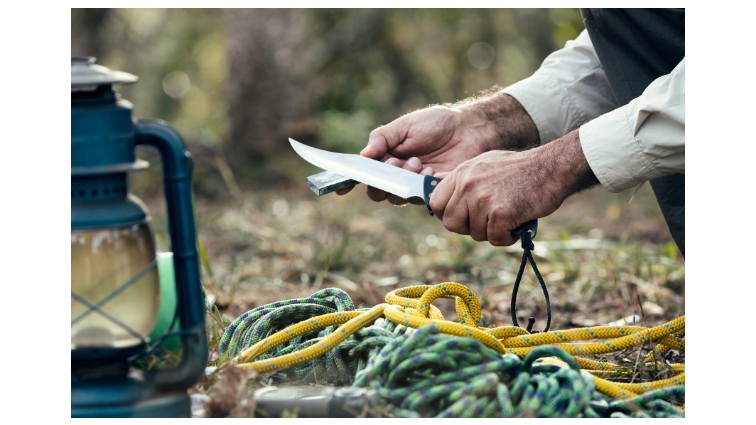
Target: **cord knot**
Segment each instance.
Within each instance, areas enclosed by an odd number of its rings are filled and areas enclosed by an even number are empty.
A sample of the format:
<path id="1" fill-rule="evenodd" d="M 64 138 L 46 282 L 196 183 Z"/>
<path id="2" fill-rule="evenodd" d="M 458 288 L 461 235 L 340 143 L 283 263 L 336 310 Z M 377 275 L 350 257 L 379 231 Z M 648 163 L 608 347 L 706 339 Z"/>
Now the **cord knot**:
<path id="1" fill-rule="evenodd" d="M 534 250 L 534 245 L 531 238 L 530 234 L 531 233 L 526 231 L 522 233 L 521 240 L 521 245 L 524 250 L 526 250 L 530 251 Z"/>

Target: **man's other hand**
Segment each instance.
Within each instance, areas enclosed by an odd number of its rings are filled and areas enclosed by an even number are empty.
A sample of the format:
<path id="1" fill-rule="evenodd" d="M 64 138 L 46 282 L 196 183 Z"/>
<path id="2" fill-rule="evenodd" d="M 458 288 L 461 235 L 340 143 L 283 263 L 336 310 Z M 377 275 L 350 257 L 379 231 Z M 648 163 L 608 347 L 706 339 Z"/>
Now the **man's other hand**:
<path id="1" fill-rule="evenodd" d="M 547 216 L 559 208 L 567 197 L 598 183 L 586 160 L 581 147 L 577 129 L 552 143 L 523 152 L 494 151 L 483 154 L 460 165 L 445 178 L 431 195 L 430 206 L 447 230 L 472 237 L 475 241 L 487 241 L 495 246 L 510 246 L 518 240 L 511 233 L 517 226 L 530 220 Z"/>

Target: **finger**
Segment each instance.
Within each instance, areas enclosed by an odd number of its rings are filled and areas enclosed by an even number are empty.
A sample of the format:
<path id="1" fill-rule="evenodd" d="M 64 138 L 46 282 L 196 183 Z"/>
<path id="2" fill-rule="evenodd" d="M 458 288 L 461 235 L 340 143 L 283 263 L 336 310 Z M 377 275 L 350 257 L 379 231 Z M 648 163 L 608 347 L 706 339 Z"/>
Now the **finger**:
<path id="1" fill-rule="evenodd" d="M 463 235 L 470 235 L 470 227 L 469 220 L 470 214 L 466 200 L 460 193 L 460 191 L 455 191 L 448 203 L 444 212 L 443 223 L 444 227 L 449 231 Z"/>
<path id="2" fill-rule="evenodd" d="M 388 150 L 388 140 L 387 142 L 382 134 L 380 134 L 375 136 L 371 133 L 368 144 L 360 153 L 360 155 L 366 157 L 374 159 L 379 159 L 383 158 L 386 154 Z"/>
<path id="3" fill-rule="evenodd" d="M 398 206 L 408 203 L 408 200 L 392 194 L 391 193 L 387 193 L 387 197 L 386 199 L 392 204 Z"/>
<path id="4" fill-rule="evenodd" d="M 484 208 L 478 206 L 469 209 L 469 230 L 471 238 L 476 241 L 480 242 L 488 240 L 487 230 L 488 224 L 488 215 Z"/>
<path id="5" fill-rule="evenodd" d="M 402 166 L 402 168 L 415 173 L 419 173 L 423 170 L 422 166 L 422 162 L 416 157 L 411 157 L 410 159 L 405 162 Z"/>
<path id="6" fill-rule="evenodd" d="M 355 186 L 348 186 L 350 187 L 343 188 L 335 191 L 336 194 L 339 195 L 344 195 L 350 192 Z"/>
<path id="7" fill-rule="evenodd" d="M 386 192 L 371 186 L 367 186 L 367 192 L 366 190 L 367 195 L 372 201 L 379 202 L 386 200 L 387 196 Z"/>
<path id="8" fill-rule="evenodd" d="M 494 211 L 488 219 L 487 228 L 488 242 L 494 246 L 510 246 L 517 242 L 519 238 L 511 234 L 511 231 L 516 227 L 513 227 L 511 217 L 507 209 L 499 209 Z"/>
<path id="9" fill-rule="evenodd" d="M 439 219 L 443 220 L 445 209 L 449 200 L 454 192 L 455 184 L 455 174 L 451 173 L 448 177 L 444 178 L 437 186 L 430 196 L 430 206 L 434 213 Z"/>
<path id="10" fill-rule="evenodd" d="M 400 118 L 386 125 L 378 128 L 372 131 L 369 136 L 368 145 L 359 154 L 369 158 L 378 159 L 384 158 L 387 152 L 402 142 L 404 138 L 402 134 L 406 134 L 405 127 L 405 120 Z"/>

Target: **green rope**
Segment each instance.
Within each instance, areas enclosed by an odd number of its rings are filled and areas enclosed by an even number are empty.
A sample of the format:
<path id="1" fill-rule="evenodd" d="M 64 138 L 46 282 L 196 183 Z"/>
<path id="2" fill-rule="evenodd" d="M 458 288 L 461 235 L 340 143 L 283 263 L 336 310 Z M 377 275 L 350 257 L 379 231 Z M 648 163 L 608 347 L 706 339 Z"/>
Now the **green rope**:
<path id="1" fill-rule="evenodd" d="M 336 288 L 326 288 L 306 298 L 275 302 L 258 307 L 240 316 L 230 324 L 221 338 L 219 349 L 222 362 L 235 356 L 245 349 L 292 324 L 320 315 L 344 311 L 364 311 L 368 309 L 355 309 L 352 301 L 346 292 Z M 326 385 L 351 385 L 360 363 L 359 356 L 347 354 L 366 338 L 382 337 L 387 338 L 392 335 L 380 327 L 372 326 L 360 330 L 323 356 L 285 371 L 278 372 L 270 376 L 260 376 L 255 381 L 262 384 L 281 385 L 303 384 L 307 383 Z M 319 331 L 315 331 L 296 337 L 257 358 L 261 360 L 280 356 L 303 349 L 320 341 L 336 330 L 334 325 Z M 362 351 L 368 347 L 363 345 Z"/>
<path id="2" fill-rule="evenodd" d="M 597 391 L 591 375 L 581 372 L 575 359 L 564 350 L 551 346 L 537 347 L 523 361 L 513 355 L 500 356 L 497 352 L 476 340 L 440 334 L 436 326 L 428 325 L 397 337 L 380 350 L 371 353 L 365 368 L 358 371 L 354 386 L 375 388 L 382 398 L 395 407 L 394 414 L 404 417 L 627 417 L 681 417 L 685 414 L 664 399 L 676 396 L 684 396 L 684 387 L 671 387 L 649 392 L 633 399 L 612 401 Z M 562 359 L 568 366 L 540 363 L 539 358 L 555 356 Z"/>

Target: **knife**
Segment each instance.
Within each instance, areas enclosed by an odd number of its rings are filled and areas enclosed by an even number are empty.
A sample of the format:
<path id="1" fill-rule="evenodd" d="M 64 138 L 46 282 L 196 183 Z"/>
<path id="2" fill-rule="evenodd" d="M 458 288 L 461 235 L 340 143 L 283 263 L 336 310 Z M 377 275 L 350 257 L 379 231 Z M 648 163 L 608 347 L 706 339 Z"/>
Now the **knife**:
<path id="1" fill-rule="evenodd" d="M 290 144 L 301 157 L 310 163 L 318 167 L 345 177 L 385 191 L 405 199 L 416 197 L 423 199 L 431 216 L 435 215 L 430 206 L 430 196 L 442 179 L 436 177 L 417 174 L 410 171 L 358 155 L 329 152 L 308 146 L 289 138 Z M 531 220 L 511 232 L 518 236 L 525 230 L 529 229 L 532 233 L 532 238 L 536 236 L 537 226 L 537 220 Z"/>

